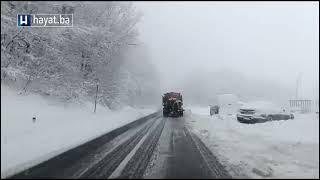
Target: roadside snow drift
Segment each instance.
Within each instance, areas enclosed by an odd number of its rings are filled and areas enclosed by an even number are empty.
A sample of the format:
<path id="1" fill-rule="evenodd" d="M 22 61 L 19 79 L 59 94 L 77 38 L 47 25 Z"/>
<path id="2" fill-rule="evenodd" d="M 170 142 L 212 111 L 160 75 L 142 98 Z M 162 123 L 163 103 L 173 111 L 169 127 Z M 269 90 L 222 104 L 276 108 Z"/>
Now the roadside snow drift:
<path id="1" fill-rule="evenodd" d="M 97 114 L 92 113 L 94 105 L 90 103 L 84 105 L 79 105 L 71 104 L 67 105 L 53 100 L 49 100 L 37 95 L 30 95 L 26 96 L 18 95 L 16 91 L 12 90 L 6 86 L 1 85 L 1 178 L 6 177 L 46 160 L 67 150 L 77 146 L 139 118 L 156 111 L 155 109 L 135 109 L 128 107 L 118 111 L 111 111 L 101 106 L 97 105 Z M 32 117 L 36 117 L 34 123 Z"/>
<path id="2" fill-rule="evenodd" d="M 295 114 L 295 119 L 283 121 L 276 121 L 254 124 L 242 124 L 237 121 L 235 115 L 219 115 L 211 116 L 204 114 L 204 110 L 199 110 L 199 106 L 194 109 L 190 108 L 192 113 L 186 113 L 186 119 L 188 125 L 219 158 L 219 159 L 226 167 L 234 177 L 247 178 L 319 178 L 319 118 L 318 114 Z"/>

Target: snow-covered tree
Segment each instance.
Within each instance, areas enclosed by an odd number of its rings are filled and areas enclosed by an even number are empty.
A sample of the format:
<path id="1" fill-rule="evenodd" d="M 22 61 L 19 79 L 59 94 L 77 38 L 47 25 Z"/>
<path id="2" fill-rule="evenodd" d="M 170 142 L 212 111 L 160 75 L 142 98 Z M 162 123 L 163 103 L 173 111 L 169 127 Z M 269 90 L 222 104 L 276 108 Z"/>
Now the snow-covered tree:
<path id="1" fill-rule="evenodd" d="M 81 97 L 86 97 L 92 99 L 95 95 L 96 82 L 99 82 L 99 102 L 109 107 L 113 106 L 113 104 L 130 103 L 130 101 L 119 98 L 121 94 L 127 93 L 126 96 L 136 95 L 140 91 L 139 88 L 133 88 L 129 91 L 123 87 L 127 85 L 140 87 L 139 82 L 142 77 L 130 72 L 130 66 L 124 66 L 128 69 L 121 68 L 129 58 L 123 58 L 124 54 L 128 53 L 131 44 L 136 42 L 138 33 L 135 27 L 142 14 L 136 10 L 132 3 L 128 2 L 51 2 L 48 1 L 39 2 L 1 1 L 1 78 L 4 82 L 9 75 L 22 80 L 22 83 L 18 86 L 24 91 L 35 91 L 43 94 L 59 96 L 65 99 L 71 99 Z M 40 28 L 16 27 L 16 15 L 21 13 L 36 14 L 36 13 L 57 14 L 73 14 L 74 19 L 73 28 Z M 124 71 L 130 73 L 123 77 Z"/>

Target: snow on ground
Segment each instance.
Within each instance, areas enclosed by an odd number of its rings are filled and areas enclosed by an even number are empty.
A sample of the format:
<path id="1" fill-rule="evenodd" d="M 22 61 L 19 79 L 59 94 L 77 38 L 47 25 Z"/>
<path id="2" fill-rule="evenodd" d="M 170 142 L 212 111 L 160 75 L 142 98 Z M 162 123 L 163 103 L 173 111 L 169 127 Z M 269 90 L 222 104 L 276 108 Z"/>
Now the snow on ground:
<path id="1" fill-rule="evenodd" d="M 63 152 L 79 145 L 112 130 L 139 118 L 156 111 L 155 109 L 135 109 L 127 107 L 117 111 L 111 111 L 103 107 L 98 105 L 96 114 L 92 113 L 94 105 L 90 103 L 83 105 L 69 104 L 67 105 L 53 100 L 49 100 L 37 95 L 17 95 L 17 92 L 1 84 L 1 179 L 39 163 Z M 36 116 L 36 122 L 32 123 L 32 116 Z"/>
<path id="2" fill-rule="evenodd" d="M 185 114 L 188 125 L 218 157 L 220 160 L 233 175 L 237 177 L 264 178 L 319 178 L 319 114 L 295 114 L 295 119 L 284 121 L 277 121 L 255 124 L 243 124 L 238 122 L 235 115 L 219 115 L 209 116 L 209 113 L 203 113 L 209 108 L 205 107 L 201 108 L 191 108 L 191 112 Z"/>
<path id="3" fill-rule="evenodd" d="M 192 110 L 192 112 L 196 112 L 197 114 L 206 115 L 210 115 L 210 108 L 209 106 L 205 107 L 199 106 L 193 106 L 187 105 L 183 108 L 187 111 L 190 110 Z"/>

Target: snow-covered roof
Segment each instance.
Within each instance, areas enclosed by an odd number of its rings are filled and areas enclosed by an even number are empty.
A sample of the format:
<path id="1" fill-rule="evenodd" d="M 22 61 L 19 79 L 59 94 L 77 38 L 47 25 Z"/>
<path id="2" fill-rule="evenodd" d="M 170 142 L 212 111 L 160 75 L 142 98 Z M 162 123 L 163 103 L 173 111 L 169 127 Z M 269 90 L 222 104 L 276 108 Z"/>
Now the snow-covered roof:
<path id="1" fill-rule="evenodd" d="M 251 102 L 243 103 L 243 106 L 242 104 L 241 109 L 253 109 L 259 111 L 270 111 L 268 112 L 272 111 L 272 112 L 276 111 L 280 111 L 281 109 L 276 105 L 271 102 L 265 101 L 255 101 Z"/>

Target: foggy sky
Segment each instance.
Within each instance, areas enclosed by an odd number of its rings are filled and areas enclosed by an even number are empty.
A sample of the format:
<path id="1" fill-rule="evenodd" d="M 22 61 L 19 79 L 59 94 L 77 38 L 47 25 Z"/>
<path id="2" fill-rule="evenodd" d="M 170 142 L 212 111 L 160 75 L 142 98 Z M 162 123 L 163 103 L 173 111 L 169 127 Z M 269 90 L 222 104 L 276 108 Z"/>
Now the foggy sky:
<path id="1" fill-rule="evenodd" d="M 161 75 L 162 91 L 173 90 L 179 88 L 177 84 L 189 73 L 195 70 L 213 71 L 223 68 L 228 68 L 256 79 L 262 79 L 270 80 L 291 88 L 295 88 L 297 75 L 301 73 L 302 83 L 300 92 L 303 96 L 312 97 L 319 91 L 319 8 L 319 2 L 135 2 L 136 7 L 144 13 L 143 19 L 139 24 L 140 38 L 149 48 L 152 61 Z"/>

